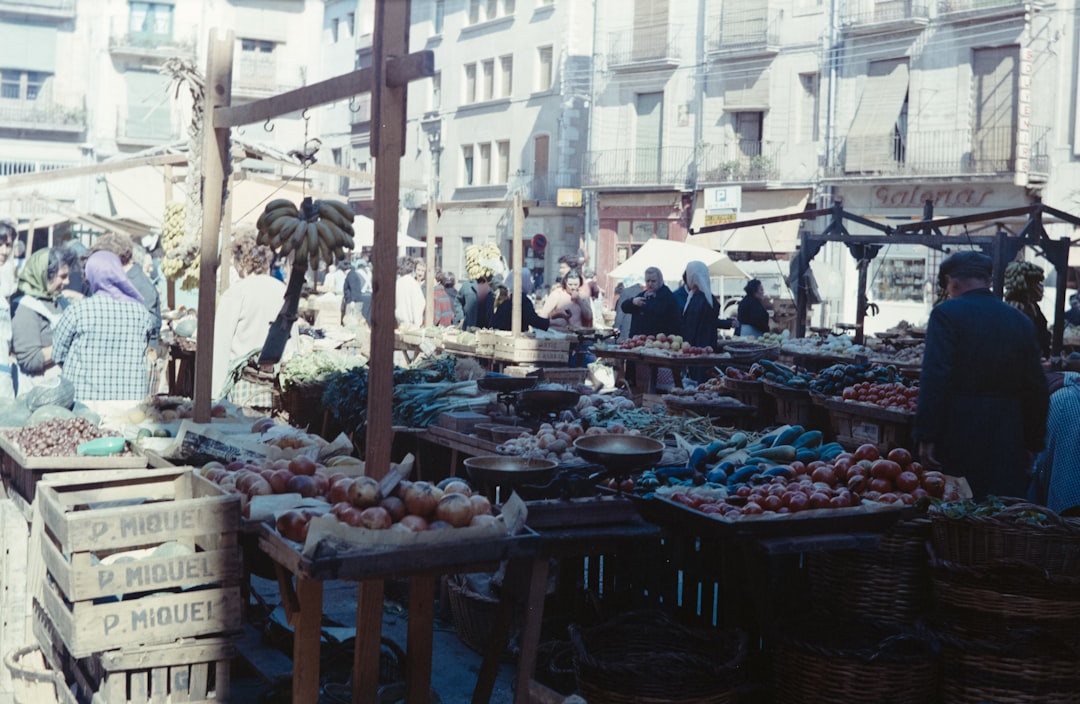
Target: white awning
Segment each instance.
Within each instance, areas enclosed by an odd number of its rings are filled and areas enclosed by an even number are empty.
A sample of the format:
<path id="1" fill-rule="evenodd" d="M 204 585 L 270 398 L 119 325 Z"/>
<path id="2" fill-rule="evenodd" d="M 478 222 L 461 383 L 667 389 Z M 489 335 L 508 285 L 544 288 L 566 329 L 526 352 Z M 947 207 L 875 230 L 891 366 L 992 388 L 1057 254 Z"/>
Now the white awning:
<path id="1" fill-rule="evenodd" d="M 678 281 L 690 261 L 700 261 L 706 264 L 712 276 L 744 279 L 748 278 L 738 265 L 719 252 L 699 245 L 696 241 L 684 242 L 654 238 L 647 241 L 628 259 L 607 274 L 616 281 L 632 278 L 641 278 L 649 267 L 658 267 L 666 281 Z"/>
<path id="2" fill-rule="evenodd" d="M 845 171 L 850 172 L 875 172 L 894 164 L 894 129 L 908 91 L 909 76 L 907 58 L 884 61 L 874 61 L 869 64 L 868 73 L 860 101 L 846 139 Z"/>
<path id="3" fill-rule="evenodd" d="M 786 253 L 795 251 L 799 244 L 799 230 L 803 220 L 793 219 L 760 226 L 734 229 L 689 236 L 688 242 L 723 252 L 763 252 Z M 787 189 L 789 190 L 741 191 L 742 206 L 736 221 L 749 221 L 804 211 L 810 194 L 808 189 Z M 705 226 L 705 210 L 699 207 L 694 212 L 691 229 L 695 230 Z"/>

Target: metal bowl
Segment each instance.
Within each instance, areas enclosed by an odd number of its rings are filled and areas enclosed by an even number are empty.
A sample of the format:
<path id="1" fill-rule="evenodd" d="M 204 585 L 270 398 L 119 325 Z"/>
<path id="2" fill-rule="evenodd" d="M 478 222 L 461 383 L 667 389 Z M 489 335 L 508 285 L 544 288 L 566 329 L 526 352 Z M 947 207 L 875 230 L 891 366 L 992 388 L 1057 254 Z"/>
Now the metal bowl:
<path id="1" fill-rule="evenodd" d="M 490 482 L 496 484 L 527 484 L 544 483 L 550 480 L 558 464 L 552 460 L 493 455 L 471 457 L 463 460 L 470 478 L 478 482 Z"/>
<path id="2" fill-rule="evenodd" d="M 642 436 L 619 434 L 580 435 L 573 443 L 578 455 L 587 461 L 602 465 L 611 471 L 622 472 L 653 467 L 660 461 L 664 450 L 664 444 L 654 439 Z"/>
<path id="3" fill-rule="evenodd" d="M 537 377 L 527 377 L 494 376 L 488 375 L 477 380 L 478 387 L 483 390 L 501 393 L 507 393 L 516 392 L 531 388 L 538 383 Z"/>
<path id="4" fill-rule="evenodd" d="M 517 409 L 528 412 L 555 412 L 569 409 L 575 407 L 579 401 L 581 393 L 570 390 L 548 389 L 532 389 L 520 392 L 517 401 Z"/>

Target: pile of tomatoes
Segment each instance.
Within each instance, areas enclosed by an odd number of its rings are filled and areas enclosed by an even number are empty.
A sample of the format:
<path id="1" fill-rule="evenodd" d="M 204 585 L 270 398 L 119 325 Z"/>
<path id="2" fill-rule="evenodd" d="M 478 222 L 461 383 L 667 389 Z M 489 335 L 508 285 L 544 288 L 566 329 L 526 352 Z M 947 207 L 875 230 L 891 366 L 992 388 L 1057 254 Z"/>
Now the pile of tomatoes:
<path id="1" fill-rule="evenodd" d="M 887 408 L 894 408 L 905 412 L 914 413 L 917 407 L 918 387 L 909 387 L 899 382 L 881 383 L 862 382 L 842 389 L 842 399 L 868 403 Z"/>
<path id="2" fill-rule="evenodd" d="M 874 444 L 864 444 L 854 451 L 841 453 L 832 462 L 816 461 L 806 464 L 797 461 L 784 466 L 791 470 L 776 476 L 759 475 L 759 479 L 739 486 L 725 497 L 691 490 L 671 492 L 668 499 L 705 513 L 730 517 L 791 514 L 811 509 L 838 509 L 860 505 L 864 500 L 881 503 L 913 505 L 921 499 L 937 498 L 949 501 L 959 499 L 958 491 L 941 472 L 924 470 L 907 449 L 897 447 L 883 457 Z"/>

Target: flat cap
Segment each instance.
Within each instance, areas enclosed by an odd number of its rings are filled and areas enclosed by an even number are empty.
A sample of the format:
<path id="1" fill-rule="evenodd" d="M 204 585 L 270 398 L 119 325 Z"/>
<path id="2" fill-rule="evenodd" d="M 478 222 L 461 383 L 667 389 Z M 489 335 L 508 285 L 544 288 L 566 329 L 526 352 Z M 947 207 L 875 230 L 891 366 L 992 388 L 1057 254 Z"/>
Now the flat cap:
<path id="1" fill-rule="evenodd" d="M 973 278 L 980 279 L 990 279 L 992 275 L 992 259 L 987 255 L 973 251 L 963 251 L 952 254 L 943 261 L 939 270 L 939 279 L 949 276 L 959 279 Z"/>

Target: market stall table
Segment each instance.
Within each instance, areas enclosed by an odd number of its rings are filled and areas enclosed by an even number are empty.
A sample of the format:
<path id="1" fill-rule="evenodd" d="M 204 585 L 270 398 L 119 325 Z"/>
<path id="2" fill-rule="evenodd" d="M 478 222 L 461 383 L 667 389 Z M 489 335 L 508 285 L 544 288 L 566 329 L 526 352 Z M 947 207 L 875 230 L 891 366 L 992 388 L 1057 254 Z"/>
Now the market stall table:
<path id="1" fill-rule="evenodd" d="M 671 369 L 675 388 L 682 388 L 682 376 L 688 370 L 694 368 L 710 368 L 729 362 L 730 358 L 723 355 L 681 355 L 677 356 L 643 353 L 637 351 L 618 348 L 594 347 L 590 350 L 595 357 L 622 361 L 624 366 L 627 361 L 647 367 L 648 381 L 645 393 L 656 394 L 658 371 L 661 367 Z M 620 377 L 625 378 L 625 370 Z"/>

